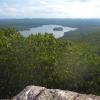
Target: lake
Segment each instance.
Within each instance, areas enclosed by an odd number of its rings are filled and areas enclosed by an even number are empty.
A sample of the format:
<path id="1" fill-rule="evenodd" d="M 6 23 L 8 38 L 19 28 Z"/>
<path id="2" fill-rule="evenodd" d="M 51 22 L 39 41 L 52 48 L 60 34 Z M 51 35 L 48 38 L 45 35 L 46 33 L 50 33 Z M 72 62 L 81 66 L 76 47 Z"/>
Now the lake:
<path id="1" fill-rule="evenodd" d="M 39 33 L 44 34 L 45 32 L 50 33 L 51 33 L 57 38 L 62 37 L 64 34 L 64 32 L 73 31 L 71 30 L 75 30 L 78 28 L 73 28 L 60 25 L 42 25 L 44 26 L 30 28 L 29 30 L 20 31 L 21 34 L 25 36 L 29 36 L 31 34 L 38 34 Z M 52 30 L 56 27 L 60 27 L 64 29 L 61 31 L 56 31 Z"/>

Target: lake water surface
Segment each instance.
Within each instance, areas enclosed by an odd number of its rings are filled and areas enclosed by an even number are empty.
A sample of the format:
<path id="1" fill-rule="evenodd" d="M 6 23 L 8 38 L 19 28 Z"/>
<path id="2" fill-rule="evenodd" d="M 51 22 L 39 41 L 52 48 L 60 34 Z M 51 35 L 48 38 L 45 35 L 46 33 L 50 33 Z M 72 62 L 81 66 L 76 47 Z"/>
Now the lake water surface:
<path id="1" fill-rule="evenodd" d="M 73 30 L 76 30 L 76 28 L 67 27 L 60 25 L 44 25 L 40 27 L 35 27 L 31 28 L 28 30 L 20 31 L 21 34 L 25 36 L 29 36 L 31 34 L 38 34 L 39 33 L 44 34 L 45 32 L 50 33 L 51 33 L 57 38 L 61 37 L 65 34 L 63 33 L 66 32 Z M 61 31 L 56 31 L 52 30 L 56 27 L 60 27 L 64 29 Z"/>

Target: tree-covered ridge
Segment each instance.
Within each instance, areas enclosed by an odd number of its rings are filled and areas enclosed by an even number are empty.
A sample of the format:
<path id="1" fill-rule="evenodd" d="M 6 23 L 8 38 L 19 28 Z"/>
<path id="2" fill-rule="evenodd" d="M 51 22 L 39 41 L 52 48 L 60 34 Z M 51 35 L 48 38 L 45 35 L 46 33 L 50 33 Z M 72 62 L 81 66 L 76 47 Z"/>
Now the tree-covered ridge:
<path id="1" fill-rule="evenodd" d="M 36 19 L 32 18 L 34 19 L 28 18 L 30 19 L 0 19 L 0 28 L 5 27 L 3 28 L 8 27 L 14 27 L 18 30 L 27 30 L 33 27 L 38 27 L 44 25 L 51 25 L 49 24 L 54 25 L 60 25 L 69 27 L 78 28 L 81 33 L 85 33 L 89 32 L 87 31 L 92 32 L 96 30 L 100 29 L 100 19 L 73 19 L 61 18 L 63 19 L 59 18 L 45 18 L 47 19 L 43 18 L 34 18 Z"/>
<path id="2" fill-rule="evenodd" d="M 66 33 L 65 36 L 64 35 L 61 39 L 67 40 L 71 40 L 71 41 L 79 43 L 83 43 L 88 44 L 92 46 L 97 53 L 98 51 L 99 56 L 100 54 L 100 29 L 98 30 L 96 30 L 92 32 L 88 32 L 84 34 L 82 34 L 80 30 L 79 32 L 78 30 Z M 93 30 L 94 30 L 94 29 L 93 28 Z M 85 31 L 86 31 L 86 30 L 85 29 Z"/>
<path id="3" fill-rule="evenodd" d="M 6 29 L 0 29 L 0 98 L 10 98 L 26 86 L 34 84 L 35 85 L 39 85 L 51 88 L 56 88 L 65 89 L 82 92 L 83 93 L 91 93 L 100 95 L 100 57 L 97 52 L 96 53 L 94 49 L 92 49 L 91 45 L 82 43 L 75 43 L 71 41 L 65 40 L 57 39 L 51 34 L 46 33 L 43 35 L 40 34 L 36 35 L 31 35 L 28 37 L 24 37 L 18 32 L 14 29 L 13 28 L 10 28 Z"/>

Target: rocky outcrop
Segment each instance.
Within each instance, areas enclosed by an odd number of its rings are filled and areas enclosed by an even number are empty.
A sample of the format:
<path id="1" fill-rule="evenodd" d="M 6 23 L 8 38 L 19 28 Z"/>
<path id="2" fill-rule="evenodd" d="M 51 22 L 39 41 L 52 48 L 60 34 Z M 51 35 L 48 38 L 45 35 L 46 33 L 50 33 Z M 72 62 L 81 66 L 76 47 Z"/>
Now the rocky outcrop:
<path id="1" fill-rule="evenodd" d="M 20 93 L 16 96 L 11 99 L 14 100 L 100 100 L 100 96 L 91 95 L 81 94 L 75 92 L 67 91 L 56 89 L 47 89 L 44 87 L 33 86 L 29 86 L 27 87 Z"/>

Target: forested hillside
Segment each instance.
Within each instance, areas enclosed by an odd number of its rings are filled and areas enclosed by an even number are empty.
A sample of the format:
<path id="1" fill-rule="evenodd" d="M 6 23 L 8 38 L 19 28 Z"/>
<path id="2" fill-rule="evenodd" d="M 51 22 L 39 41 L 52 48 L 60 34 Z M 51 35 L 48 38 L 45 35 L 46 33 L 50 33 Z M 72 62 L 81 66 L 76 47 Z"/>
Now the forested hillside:
<path id="1" fill-rule="evenodd" d="M 90 44 L 73 42 L 73 41 L 57 39 L 51 34 L 45 33 L 45 35 L 37 34 L 39 35 L 31 35 L 28 37 L 24 37 L 18 32 L 13 28 L 9 28 L 5 29 L 0 29 L 0 98 L 10 98 L 16 94 L 26 86 L 29 85 L 37 85 L 44 86 L 50 88 L 57 88 L 62 89 L 71 90 L 83 93 L 91 93 L 95 94 L 100 95 L 100 55 Z M 97 41 L 99 41 L 100 42 L 98 38 Z M 88 40 L 90 41 L 89 37 Z"/>
<path id="2" fill-rule="evenodd" d="M 29 19 L 31 18 L 27 19 L 29 18 L 25 19 L 0 19 L 0 28 L 7 27 L 14 27 L 18 30 L 28 30 L 29 28 L 42 26 L 43 25 L 60 25 L 74 28 L 78 28 L 80 32 L 85 34 L 89 31 L 90 32 L 92 32 L 96 30 L 100 29 L 100 19 L 73 19 L 69 18 L 69 19 L 67 18 L 63 19 L 65 18 L 60 19 L 62 18 L 40 18 L 42 19 L 38 18 Z"/>
<path id="3" fill-rule="evenodd" d="M 71 31 L 67 33 L 64 33 L 66 34 L 62 37 L 61 38 L 61 39 L 68 40 L 70 40 L 74 42 L 76 42 L 80 43 L 78 42 L 88 44 L 92 46 L 94 49 L 95 50 L 98 52 L 99 52 L 99 54 L 100 54 L 99 50 L 100 52 L 100 28 L 99 30 L 95 29 L 91 29 L 92 31 L 93 32 L 89 31 L 87 32 L 85 29 L 86 33 L 84 34 L 83 30 L 84 32 L 84 30 L 79 29 L 75 31 Z M 98 49 L 98 50 L 97 51 L 97 49 Z"/>

